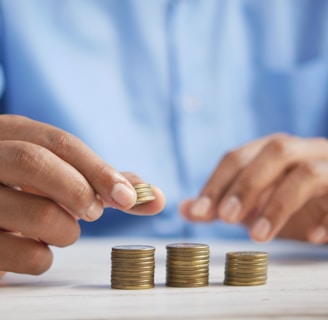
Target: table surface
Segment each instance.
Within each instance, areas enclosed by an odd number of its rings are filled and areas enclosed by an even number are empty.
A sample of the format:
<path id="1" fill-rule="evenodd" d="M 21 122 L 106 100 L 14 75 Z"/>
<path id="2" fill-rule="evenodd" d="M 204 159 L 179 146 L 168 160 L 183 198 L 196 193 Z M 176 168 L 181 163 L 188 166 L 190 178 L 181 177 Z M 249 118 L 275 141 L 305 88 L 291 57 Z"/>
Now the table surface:
<path id="1" fill-rule="evenodd" d="M 202 242 L 209 244 L 211 253 L 209 286 L 198 288 L 171 288 L 165 286 L 166 243 L 183 242 L 178 240 L 99 238 L 101 239 L 81 239 L 73 246 L 63 249 L 53 248 L 55 259 L 52 268 L 42 276 L 32 276 L 13 274 L 7 274 L 0 282 L 0 319 L 7 320 L 11 319 L 38 320 L 54 319 L 58 320 L 66 319 L 183 319 L 328 319 L 328 247 L 285 241 L 276 241 L 264 245 L 257 244 L 247 241 L 219 241 L 215 242 L 207 241 Z M 110 247 L 123 244 L 140 244 L 156 246 L 155 288 L 143 290 L 119 290 L 110 288 Z M 227 251 L 256 250 L 267 251 L 270 255 L 268 270 L 268 280 L 266 285 L 250 287 L 223 286 L 225 255 Z"/>

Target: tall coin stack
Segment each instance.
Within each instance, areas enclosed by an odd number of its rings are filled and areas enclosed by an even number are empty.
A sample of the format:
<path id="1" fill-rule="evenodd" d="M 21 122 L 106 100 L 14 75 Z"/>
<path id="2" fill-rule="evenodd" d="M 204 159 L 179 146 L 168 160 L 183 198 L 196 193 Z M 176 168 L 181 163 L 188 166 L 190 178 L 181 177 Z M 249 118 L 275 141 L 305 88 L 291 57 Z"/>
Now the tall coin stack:
<path id="1" fill-rule="evenodd" d="M 111 257 L 112 261 L 111 278 L 111 287 L 115 289 L 146 289 L 154 287 L 155 252 L 155 248 L 151 246 L 137 245 L 126 245 L 122 246 L 116 246 L 112 248 Z"/>
<path id="2" fill-rule="evenodd" d="M 140 183 L 142 184 L 137 184 L 133 186 L 137 194 L 137 198 L 136 205 L 142 204 L 147 202 L 155 200 L 155 197 L 152 192 L 150 184 Z"/>
<path id="3" fill-rule="evenodd" d="M 267 277 L 267 272 L 268 260 L 269 256 L 267 252 L 243 251 L 238 252 L 230 252 L 226 254 L 225 271 L 224 285 L 245 286 L 251 286 L 262 285 L 266 283 Z"/>
<path id="4" fill-rule="evenodd" d="M 172 287 L 200 287 L 208 285 L 209 271 L 209 246 L 205 244 L 189 243 L 176 243 L 166 245 L 167 252 L 166 277 L 166 285 Z"/>

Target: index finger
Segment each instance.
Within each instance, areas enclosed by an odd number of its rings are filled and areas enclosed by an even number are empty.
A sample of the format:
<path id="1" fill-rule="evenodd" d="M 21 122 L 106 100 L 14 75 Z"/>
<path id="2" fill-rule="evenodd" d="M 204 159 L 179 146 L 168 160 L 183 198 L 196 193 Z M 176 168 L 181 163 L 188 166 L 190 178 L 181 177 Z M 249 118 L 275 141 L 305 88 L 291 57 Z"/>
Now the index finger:
<path id="1" fill-rule="evenodd" d="M 76 169 L 83 175 L 94 189 L 106 203 L 121 210 L 125 211 L 129 209 L 135 204 L 136 194 L 130 182 L 120 173 L 106 163 L 80 140 L 73 135 L 51 125 L 16 115 L 2 115 L 0 118 L 0 140 L 16 140 L 30 142 L 41 146 L 49 150 Z"/>
<path id="2" fill-rule="evenodd" d="M 155 200 L 141 204 L 133 206 L 132 208 L 126 211 L 127 212 L 136 215 L 152 215 L 162 211 L 165 205 L 165 198 L 163 192 L 157 187 L 153 185 L 150 185 L 151 192 L 153 193 Z M 128 172 L 123 172 L 122 174 L 128 179 L 133 186 L 134 186 L 141 183 L 145 183 L 140 177 L 132 173 Z"/>

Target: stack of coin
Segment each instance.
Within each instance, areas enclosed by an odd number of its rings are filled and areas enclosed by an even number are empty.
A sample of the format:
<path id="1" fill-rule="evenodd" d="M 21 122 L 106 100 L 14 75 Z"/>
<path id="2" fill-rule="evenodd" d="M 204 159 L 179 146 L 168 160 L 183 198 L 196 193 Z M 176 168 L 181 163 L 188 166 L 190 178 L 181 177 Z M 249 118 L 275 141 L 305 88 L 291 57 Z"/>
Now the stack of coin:
<path id="1" fill-rule="evenodd" d="M 137 184 L 133 186 L 136 191 L 137 195 L 137 198 L 136 205 L 142 204 L 147 202 L 155 200 L 155 197 L 152 192 L 150 184 L 140 183 L 142 184 Z"/>
<path id="2" fill-rule="evenodd" d="M 121 246 L 116 246 L 112 248 L 111 257 L 112 261 L 111 278 L 111 287 L 117 289 L 146 289 L 154 287 L 155 252 L 155 248 L 151 246 L 137 245 L 125 245 Z"/>
<path id="3" fill-rule="evenodd" d="M 266 283 L 267 277 L 267 268 L 269 255 L 265 252 L 247 251 L 242 251 L 238 252 L 230 252 L 226 254 L 225 271 L 224 285 L 245 286 L 249 286 L 262 285 Z"/>
<path id="4" fill-rule="evenodd" d="M 166 285 L 172 287 L 200 287 L 208 285 L 209 271 L 209 246 L 205 244 L 189 243 L 176 243 L 166 245 L 167 252 L 166 277 Z"/>

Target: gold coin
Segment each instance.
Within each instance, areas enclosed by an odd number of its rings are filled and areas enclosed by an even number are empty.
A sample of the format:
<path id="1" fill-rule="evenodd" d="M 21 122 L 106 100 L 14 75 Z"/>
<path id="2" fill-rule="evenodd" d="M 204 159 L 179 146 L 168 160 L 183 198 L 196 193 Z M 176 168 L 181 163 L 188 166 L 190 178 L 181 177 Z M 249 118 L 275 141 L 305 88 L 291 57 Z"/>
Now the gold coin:
<path id="1" fill-rule="evenodd" d="M 196 276 L 203 274 L 209 274 L 209 270 L 208 269 L 200 272 L 190 273 L 184 273 L 184 271 L 182 270 L 174 270 L 170 269 L 172 270 L 167 270 L 166 273 L 168 275 L 175 275 L 179 277 L 186 277 L 195 275 Z"/>
<path id="2" fill-rule="evenodd" d="M 209 268 L 209 264 L 208 263 L 202 264 L 196 265 L 198 264 L 191 264 L 187 265 L 175 264 L 175 265 L 167 263 L 166 266 L 167 269 L 181 270 L 190 271 L 195 271 L 195 272 L 200 269 L 207 269 Z"/>
<path id="3" fill-rule="evenodd" d="M 138 205 L 145 204 L 154 200 L 156 199 L 154 198 L 152 199 L 145 200 L 139 201 L 137 201 L 135 205 Z"/>
<path id="4" fill-rule="evenodd" d="M 143 257 L 135 258 L 131 257 L 127 256 L 129 257 L 112 257 L 112 259 L 110 260 L 120 263 L 120 262 L 137 263 L 146 263 L 150 262 L 150 263 L 155 261 L 154 257 Z"/>
<path id="5" fill-rule="evenodd" d="M 167 276 L 166 279 L 170 281 L 185 282 L 189 282 L 191 283 L 198 282 L 196 283 L 201 282 L 208 281 L 208 275 L 209 274 L 197 277 L 177 277 L 173 275 Z"/>
<path id="6" fill-rule="evenodd" d="M 141 258 L 154 257 L 155 255 L 155 251 L 151 251 L 147 252 L 148 251 L 142 252 L 131 252 L 133 251 L 125 252 L 120 252 L 112 251 L 111 256 L 114 257 L 120 258 L 123 257 L 137 258 Z"/>
<path id="7" fill-rule="evenodd" d="M 128 279 L 133 278 L 144 279 L 142 278 L 152 279 L 154 278 L 154 274 L 156 273 L 140 273 L 130 274 L 124 273 L 112 272 L 111 277 L 114 278 L 119 278 L 121 279 L 126 278 Z"/>
<path id="8" fill-rule="evenodd" d="M 129 290 L 149 289 L 154 288 L 154 284 L 138 285 L 127 285 L 121 284 L 117 283 L 119 284 L 113 284 L 110 286 L 114 289 L 118 289 Z"/>
<path id="9" fill-rule="evenodd" d="M 167 260 L 167 261 L 166 265 L 177 266 L 177 265 L 182 266 L 191 266 L 204 265 L 208 265 L 210 260 L 208 259 L 204 259 L 200 260 Z"/>
<path id="10" fill-rule="evenodd" d="M 151 186 L 152 185 L 147 185 L 149 186 L 143 186 L 135 188 L 134 188 L 136 192 L 137 193 L 145 191 L 150 191 L 150 192 L 152 191 Z"/>
<path id="11" fill-rule="evenodd" d="M 155 196 L 151 195 L 148 196 L 140 197 L 137 198 L 137 202 L 142 202 L 151 201 L 156 199 Z"/>
<path id="12" fill-rule="evenodd" d="M 125 275 L 123 274 L 130 275 L 128 274 L 135 275 L 150 275 L 154 274 L 155 270 L 156 269 L 151 269 L 147 270 L 143 269 L 136 269 L 131 271 L 123 270 L 122 270 L 118 268 L 112 268 L 112 274 L 118 274 Z"/>
<path id="13" fill-rule="evenodd" d="M 151 186 L 150 184 L 146 183 L 141 183 L 133 185 L 134 189 L 145 188 L 150 188 Z"/>
<path id="14" fill-rule="evenodd" d="M 189 267 L 196 266 L 205 266 L 209 264 L 209 260 L 205 260 L 204 258 L 204 260 L 186 261 L 181 260 L 179 261 L 173 261 L 171 260 L 167 261 L 167 265 L 172 266 L 187 266 L 185 267 L 191 266 Z"/>
<path id="15" fill-rule="evenodd" d="M 145 187 L 135 188 L 135 190 L 138 195 L 138 193 L 147 192 L 151 192 L 152 194 L 152 190 L 150 186 L 149 187 Z"/>
<path id="16" fill-rule="evenodd" d="M 202 272 L 188 273 L 177 273 L 173 271 L 167 270 L 169 271 L 165 274 L 168 276 L 184 278 L 191 278 L 204 277 L 209 275 L 209 272 L 207 271 Z"/>
<path id="17" fill-rule="evenodd" d="M 231 251 L 233 252 L 228 252 L 226 255 L 229 257 L 246 258 L 252 257 L 261 258 L 268 258 L 269 254 L 267 252 L 255 251 Z"/>
<path id="18" fill-rule="evenodd" d="M 228 281 L 224 281 L 225 286 L 226 285 L 239 286 L 253 286 L 262 285 L 266 284 L 266 281 L 255 281 L 247 283 L 242 282 L 233 280 L 234 281 L 230 280 Z"/>
<path id="19" fill-rule="evenodd" d="M 182 258 L 183 259 L 201 259 L 202 257 L 209 258 L 210 256 L 209 252 L 205 252 L 189 251 L 185 252 L 183 251 L 168 251 L 167 253 L 167 257 L 170 259 Z"/>
<path id="20" fill-rule="evenodd" d="M 113 258 L 111 259 L 112 263 L 117 264 L 121 264 L 138 265 L 143 264 L 145 265 L 154 264 L 155 260 L 154 258 L 149 258 L 141 260 L 136 259 L 132 259 L 128 258 L 127 259 L 119 258 Z"/>
<path id="21" fill-rule="evenodd" d="M 208 286 L 209 283 L 207 282 L 194 283 L 190 284 L 188 282 L 188 284 L 176 282 L 168 282 L 167 281 L 166 286 L 173 287 L 185 287 L 183 288 L 201 287 Z"/>
<path id="22" fill-rule="evenodd" d="M 154 281 L 153 277 L 146 277 L 142 278 L 138 277 L 134 278 L 125 278 L 115 277 L 111 277 L 111 280 L 114 282 L 127 283 L 138 283 L 140 284 L 152 282 Z"/>
<path id="23" fill-rule="evenodd" d="M 168 252 L 167 254 L 167 258 L 170 259 L 188 259 L 186 260 L 195 259 L 209 258 L 211 256 L 207 253 L 202 253 L 192 252 L 188 252 L 187 254 L 183 252 L 177 252 L 171 253 L 173 252 Z"/>
<path id="24" fill-rule="evenodd" d="M 120 246 L 116 246 L 112 247 L 112 251 L 132 252 L 137 252 L 142 251 L 140 252 L 154 251 L 155 249 L 155 247 L 147 245 L 118 245 Z"/>
<path id="25" fill-rule="evenodd" d="M 143 283 L 134 282 L 128 283 L 129 282 L 124 283 L 120 282 L 113 282 L 112 281 L 111 286 L 116 288 L 119 287 L 123 289 L 124 288 L 130 287 L 131 289 L 134 288 L 142 288 L 153 287 L 154 285 L 154 283 L 153 282 Z"/>
<path id="26" fill-rule="evenodd" d="M 256 280 L 266 280 L 267 278 L 267 276 L 265 275 L 250 277 L 244 277 L 236 275 L 225 275 L 225 280 L 236 280 L 242 282 L 248 282 Z"/>
<path id="27" fill-rule="evenodd" d="M 208 282 L 209 275 L 198 277 L 182 277 L 174 276 L 170 274 L 169 276 L 168 274 L 166 278 L 168 282 L 173 282 L 171 281 L 177 282 L 181 282 L 183 283 L 188 282 L 192 283 L 197 282 L 204 282 L 204 281 Z"/>
<path id="28" fill-rule="evenodd" d="M 249 273 L 241 272 L 243 273 L 239 272 L 235 271 L 236 272 L 227 271 L 226 269 L 225 274 L 226 275 L 228 275 L 232 277 L 236 276 L 248 278 L 249 277 L 257 277 L 267 275 L 267 273 L 265 272 L 252 272 L 254 273 L 247 272 Z"/>
<path id="29" fill-rule="evenodd" d="M 242 261 L 244 262 L 236 262 L 226 261 L 225 265 L 228 266 L 232 266 L 244 268 L 249 267 L 265 267 L 269 264 L 267 262 L 263 263 L 263 262 L 253 263 Z"/>
<path id="30" fill-rule="evenodd" d="M 139 192 L 137 192 L 137 199 L 139 199 L 143 197 L 150 196 L 154 196 L 153 192 L 149 190 L 148 191 L 142 190 Z"/>
<path id="31" fill-rule="evenodd" d="M 263 264 L 262 262 L 261 264 L 257 263 L 256 264 L 254 263 L 230 263 L 226 262 L 225 265 L 226 268 L 237 268 L 242 270 L 243 269 L 267 269 L 268 265 L 267 263 Z"/>
<path id="32" fill-rule="evenodd" d="M 137 196 L 138 199 L 143 197 L 146 196 L 154 196 L 152 192 L 150 191 L 141 191 L 143 192 L 139 192 L 138 191 Z"/>
<path id="33" fill-rule="evenodd" d="M 169 244 L 165 247 L 169 250 L 173 250 L 171 251 L 177 250 L 181 250 L 185 251 L 190 250 L 195 250 L 198 252 L 200 252 L 202 250 L 207 251 L 209 250 L 209 246 L 205 244 L 197 243 L 171 243 L 173 244 Z"/>
<path id="34" fill-rule="evenodd" d="M 129 274 L 125 273 L 114 272 L 110 275 L 113 277 L 126 278 L 126 279 L 135 278 L 139 279 L 148 278 L 153 278 L 154 274 L 155 273 L 133 273 Z"/>

